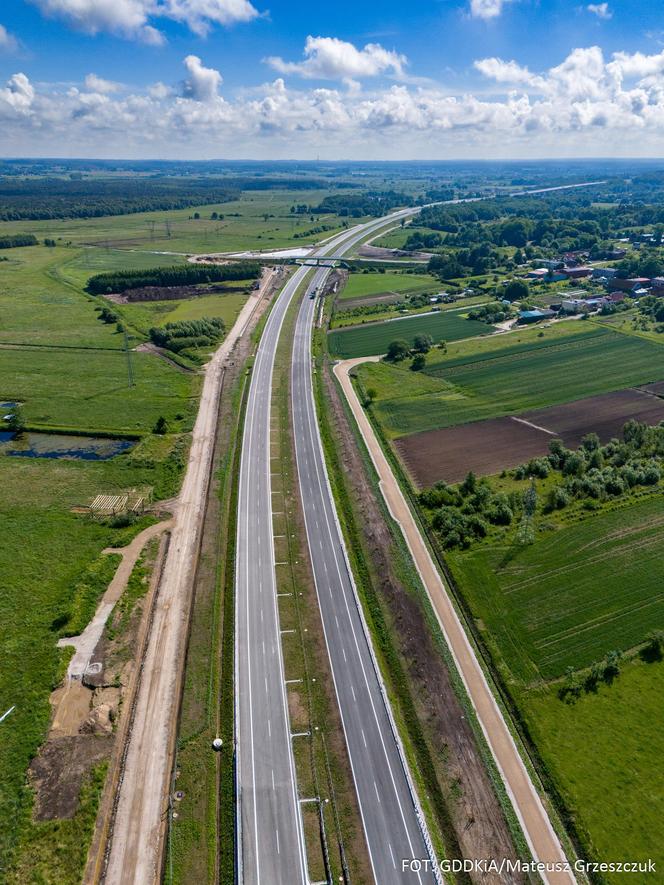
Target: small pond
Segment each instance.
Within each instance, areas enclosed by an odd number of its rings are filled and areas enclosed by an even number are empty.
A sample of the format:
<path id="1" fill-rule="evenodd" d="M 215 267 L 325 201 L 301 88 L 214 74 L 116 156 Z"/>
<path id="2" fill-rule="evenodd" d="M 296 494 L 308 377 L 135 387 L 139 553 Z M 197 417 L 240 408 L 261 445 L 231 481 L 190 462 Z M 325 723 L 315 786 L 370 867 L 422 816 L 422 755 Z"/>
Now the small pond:
<path id="1" fill-rule="evenodd" d="M 134 448 L 135 440 L 44 433 L 31 431 L 19 435 L 6 431 L 0 431 L 0 451 L 10 456 L 57 459 L 73 459 L 93 461 L 106 460 Z"/>

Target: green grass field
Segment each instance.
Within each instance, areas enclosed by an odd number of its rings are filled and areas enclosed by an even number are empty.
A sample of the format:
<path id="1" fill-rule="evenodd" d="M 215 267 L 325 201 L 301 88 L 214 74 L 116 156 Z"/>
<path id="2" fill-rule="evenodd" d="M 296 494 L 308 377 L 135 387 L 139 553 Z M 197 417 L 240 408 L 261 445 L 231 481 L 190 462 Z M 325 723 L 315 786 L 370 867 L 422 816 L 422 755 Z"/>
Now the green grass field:
<path id="1" fill-rule="evenodd" d="M 81 430 L 150 432 L 159 416 L 164 415 L 171 424 L 177 425 L 176 414 L 184 415 L 184 428 L 191 424 L 201 378 L 179 371 L 153 354 L 131 353 L 131 362 L 135 385 L 129 388 L 126 355 L 120 352 L 93 350 L 58 350 L 22 348 L 0 348 L 0 399 L 24 403 L 23 410 L 27 423 Z"/>
<path id="2" fill-rule="evenodd" d="M 114 493 L 143 483 L 157 485 L 159 467 L 146 468 L 145 464 L 124 456 L 107 462 L 57 461 L 0 457 L 0 523 L 3 529 L 0 538 L 0 655 L 0 712 L 17 707 L 0 729 L 0 869 L 21 838 L 31 839 L 31 792 L 24 779 L 27 766 L 44 738 L 50 720 L 49 694 L 60 680 L 70 652 L 56 648 L 63 614 L 70 613 L 86 623 L 93 612 L 101 586 L 91 586 L 92 594 L 85 594 L 77 601 L 76 586 L 94 562 L 104 563 L 100 552 L 107 546 L 122 546 L 131 536 L 126 529 L 112 529 L 72 513 L 71 507 L 88 503 L 98 492 Z"/>
<path id="3" fill-rule="evenodd" d="M 388 435 L 396 436 L 509 414 L 569 401 L 655 380 L 664 376 L 664 348 L 656 342 L 634 336 L 623 335 L 595 325 L 569 322 L 547 329 L 542 338 L 522 333 L 494 336 L 488 339 L 449 345 L 447 357 L 440 351 L 432 351 L 425 371 L 433 379 L 440 380 L 440 389 L 414 396 L 404 384 L 401 394 L 391 395 L 398 383 L 390 383 L 384 396 L 386 372 L 372 365 L 359 367 L 358 373 L 364 386 L 377 388 L 376 412 Z M 389 372 L 400 373 L 400 368 L 389 367 Z"/>
<path id="4" fill-rule="evenodd" d="M 379 247 L 397 249 L 402 249 L 407 239 L 414 233 L 430 234 L 432 231 L 426 228 L 418 227 L 414 224 L 409 224 L 402 228 L 398 227 L 386 233 L 372 241 L 372 245 Z"/>
<path id="5" fill-rule="evenodd" d="M 416 294 L 429 291 L 433 293 L 440 291 L 440 283 L 436 278 L 428 274 L 414 274 L 391 271 L 383 273 L 350 273 L 347 284 L 341 292 L 339 298 L 340 302 L 388 294 Z"/>
<path id="6" fill-rule="evenodd" d="M 164 325 L 171 322 L 199 319 L 205 317 L 219 317 L 224 320 L 227 332 L 232 327 L 248 296 L 248 292 L 217 293 L 199 296 L 183 300 L 176 300 L 110 305 L 111 309 L 122 315 L 130 325 L 146 335 L 151 327 Z M 99 303 L 107 304 L 106 300 Z"/>
<path id="7" fill-rule="evenodd" d="M 331 332 L 328 336 L 329 350 L 333 355 L 344 359 L 385 353 L 391 341 L 402 338 L 411 344 L 416 335 L 425 333 L 431 335 L 435 343 L 441 340 L 452 341 L 473 336 L 488 334 L 491 327 L 479 322 L 468 320 L 457 311 L 439 311 L 437 312 L 380 323 L 368 324 Z"/>
<path id="8" fill-rule="evenodd" d="M 290 205 L 304 203 L 316 205 L 321 202 L 328 191 L 303 189 L 293 190 L 252 191 L 244 193 L 239 200 L 218 204 L 185 209 L 99 218 L 9 222 L 0 222 L 0 236 L 15 233 L 33 233 L 38 239 L 55 238 L 58 244 L 91 245 L 107 250 L 126 249 L 160 252 L 167 251 L 187 253 L 233 251 L 261 248 L 276 248 L 295 244 L 302 245 L 332 234 L 343 226 L 343 220 L 335 215 L 317 215 L 312 223 L 309 216 L 298 216 L 290 213 Z M 331 231 L 309 237 L 294 237 L 322 224 L 330 225 Z M 224 215 L 223 219 L 213 220 L 209 217 L 213 211 Z M 199 220 L 192 217 L 197 211 L 200 215 Z"/>
<path id="9" fill-rule="evenodd" d="M 606 881 L 614 885 L 630 881 L 654 884 L 661 881 L 664 864 L 664 777 L 661 761 L 664 756 L 664 732 L 661 727 L 662 699 L 664 695 L 664 664 L 634 662 L 624 667 L 620 677 L 610 686 L 600 685 L 597 693 L 586 694 L 571 706 L 560 701 L 554 689 L 529 693 L 523 702 L 530 729 L 575 821 L 577 828 L 592 855 L 599 860 L 656 860 L 658 874 L 606 874 Z"/>
<path id="10" fill-rule="evenodd" d="M 0 715 L 14 704 L 16 708 L 0 727 L 0 880 L 74 883 L 85 855 L 100 779 L 86 793 L 80 814 L 71 821 L 35 824 L 32 819 L 32 792 L 26 778 L 28 766 L 47 733 L 50 715 L 49 694 L 61 681 L 69 652 L 56 648 L 65 614 L 70 613 L 77 627 L 91 616 L 112 560 L 100 560 L 102 549 L 127 542 L 128 532 L 106 527 L 71 512 L 74 506 L 87 504 L 98 493 L 113 493 L 139 486 L 152 487 L 156 498 L 170 498 L 178 492 L 186 452 L 187 436 L 149 434 L 160 414 L 166 417 L 173 432 L 189 430 L 197 405 L 201 376 L 180 371 L 155 355 L 134 352 L 131 357 L 136 386 L 129 388 L 123 334 L 99 321 L 95 308 L 108 303 L 88 296 L 84 290 L 89 276 L 105 270 L 144 268 L 181 263 L 185 257 L 158 252 L 240 250 L 308 242 L 294 236 L 313 226 L 309 218 L 294 218 L 288 209 L 295 202 L 317 203 L 325 191 L 250 193 L 235 203 L 200 208 L 201 220 L 190 218 L 195 209 L 108 218 L 0 223 L 0 234 L 26 231 L 57 240 L 56 248 L 41 246 L 3 251 L 0 267 L 0 400 L 19 400 L 28 423 L 98 432 L 124 431 L 147 435 L 131 452 L 103 462 L 15 458 L 0 454 L 0 624 Z M 144 331 L 156 322 L 220 315 L 230 327 L 247 296 L 242 291 L 181 301 L 127 306 L 127 311 L 143 311 Z M 315 224 L 341 225 L 339 218 L 317 218 Z M 210 221 L 212 209 L 227 215 L 223 221 Z M 5 876 L 10 861 L 17 861 L 12 873 Z M 76 591 L 82 581 L 88 589 Z"/>
<path id="11" fill-rule="evenodd" d="M 5 250 L 10 261 L 0 264 L 0 344 L 7 343 L 54 344 L 109 348 L 122 347 L 121 341 L 111 333 L 115 330 L 97 321 L 92 300 L 83 294 L 82 288 L 71 284 L 60 276 L 62 269 L 70 259 L 78 257 L 79 251 L 61 248 L 29 247 L 18 249 Z"/>
<path id="12" fill-rule="evenodd" d="M 447 553 L 461 589 L 513 677 L 526 683 L 563 676 L 568 666 L 579 670 L 604 657 L 612 649 L 627 650 L 644 641 L 652 628 L 664 626 L 664 561 L 661 554 L 664 531 L 664 500 L 660 495 L 573 522 L 560 528 L 543 529 L 552 521 L 543 515 L 534 545 L 512 549 L 513 558 L 507 558 L 508 547 L 477 546 L 465 553 Z"/>

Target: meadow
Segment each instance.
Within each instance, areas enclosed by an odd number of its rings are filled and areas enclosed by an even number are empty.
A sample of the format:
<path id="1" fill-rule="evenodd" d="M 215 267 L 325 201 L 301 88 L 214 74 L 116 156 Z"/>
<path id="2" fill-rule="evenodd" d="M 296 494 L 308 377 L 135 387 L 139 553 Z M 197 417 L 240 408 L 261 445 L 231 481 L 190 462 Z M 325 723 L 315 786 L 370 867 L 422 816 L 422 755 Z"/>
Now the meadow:
<path id="1" fill-rule="evenodd" d="M 206 317 L 223 319 L 227 330 L 230 330 L 247 299 L 251 281 L 247 281 L 247 291 L 243 292 L 230 291 L 226 293 L 217 293 L 180 300 L 145 302 L 137 302 L 110 306 L 113 311 L 121 315 L 130 326 L 147 335 L 151 327 L 173 322 L 201 319 Z M 231 288 L 236 289 L 242 283 L 234 283 Z M 99 303 L 108 304 L 104 301 Z"/>
<path id="2" fill-rule="evenodd" d="M 130 355 L 134 386 L 129 386 L 127 356 L 120 351 L 21 347 L 16 348 L 0 347 L 0 396 L 2 400 L 22 402 L 26 423 L 31 426 L 71 428 L 80 431 L 149 433 L 162 414 L 173 427 L 188 430 L 192 423 L 200 377 L 177 369 L 152 354 L 134 352 Z"/>
<path id="3" fill-rule="evenodd" d="M 339 295 L 339 301 L 343 302 L 363 298 L 388 294 L 418 294 L 424 292 L 430 292 L 434 293 L 440 291 L 440 283 L 436 278 L 428 274 L 415 274 L 392 271 L 381 272 L 363 273 L 357 272 L 349 274 L 347 283 Z"/>
<path id="4" fill-rule="evenodd" d="M 551 327 L 540 337 L 519 333 L 521 341 L 513 333 L 449 346 L 447 356 L 438 350 L 431 353 L 425 373 L 440 382 L 440 388 L 421 395 L 410 395 L 402 367 L 388 367 L 388 372 L 373 365 L 361 366 L 357 373 L 365 389 L 371 386 L 377 390 L 376 414 L 390 436 L 396 437 L 424 430 L 430 430 L 544 407 L 651 381 L 664 376 L 664 349 L 658 343 L 642 338 L 620 334 L 596 325 L 569 322 Z M 386 375 L 398 373 L 388 387 L 393 391 L 398 388 L 398 376 L 404 384 L 400 394 L 383 396 Z"/>
<path id="5" fill-rule="evenodd" d="M 288 190 L 248 191 L 235 201 L 184 209 L 95 218 L 33 221 L 0 222 L 0 235 L 31 232 L 39 239 L 54 238 L 58 245 L 100 247 L 104 250 L 131 249 L 157 253 L 188 253 L 238 251 L 261 248 L 275 248 L 296 244 L 303 245 L 332 234 L 344 226 L 344 220 L 336 215 L 315 215 L 313 222 L 310 216 L 291 213 L 290 206 L 296 204 L 318 204 L 325 198 L 326 190 Z M 323 225 L 330 226 L 329 232 L 307 236 L 308 230 Z M 213 211 L 224 218 L 211 219 Z"/>
<path id="6" fill-rule="evenodd" d="M 96 321 L 95 304 L 79 288 L 61 277 L 62 267 L 80 253 L 71 249 L 36 247 L 6 250 L 5 255 L 9 260 L 0 264 L 0 343 L 39 344 L 109 348 L 122 348 L 122 340 L 111 333 L 115 330 Z"/>
<path id="7" fill-rule="evenodd" d="M 398 227 L 387 232 L 372 241 L 371 244 L 378 247 L 397 249 L 402 249 L 407 239 L 413 234 L 417 233 L 426 235 L 431 234 L 431 230 L 426 228 L 419 227 L 414 224 L 408 224 L 403 227 Z"/>
<path id="8" fill-rule="evenodd" d="M 328 346 L 332 355 L 344 359 L 385 353 L 391 341 L 404 338 L 410 345 L 418 334 L 429 334 L 436 343 L 441 340 L 452 341 L 468 337 L 488 334 L 492 328 L 483 323 L 468 320 L 462 313 L 447 310 L 429 313 L 381 323 L 369 324 L 332 331 L 328 336 Z"/>
<path id="9" fill-rule="evenodd" d="M 255 192 L 234 203 L 199 208 L 201 219 L 193 219 L 195 209 L 105 218 L 0 223 L 0 233 L 29 232 L 58 244 L 4 250 L 0 267 L 0 401 L 21 401 L 26 423 L 51 428 L 64 427 L 91 432 L 135 433 L 143 438 L 133 451 L 104 462 L 0 457 L 0 523 L 3 528 L 0 538 L 0 715 L 14 704 L 16 708 L 0 727 L 0 879 L 5 882 L 8 863 L 19 856 L 11 881 L 27 881 L 26 871 L 44 881 L 73 882 L 82 858 L 68 854 L 80 820 L 35 825 L 32 820 L 32 792 L 26 779 L 27 768 L 47 733 L 50 715 L 49 695 L 62 679 L 70 651 L 57 649 L 56 641 L 68 624 L 78 629 L 91 616 L 113 561 L 101 555 L 103 548 L 127 543 L 129 531 L 108 528 L 71 511 L 101 493 L 116 493 L 133 487 L 150 487 L 156 499 L 173 497 L 179 489 L 191 425 L 197 406 L 201 375 L 184 372 L 151 353 L 131 353 L 134 386 L 129 385 L 123 333 L 99 320 L 97 308 L 110 304 L 85 294 L 87 278 L 104 270 L 138 269 L 182 263 L 186 257 L 170 253 L 229 250 L 288 245 L 312 226 L 309 217 L 292 217 L 289 206 L 298 202 L 318 203 L 325 192 Z M 145 305 L 126 305 L 128 325 L 137 330 L 130 347 L 155 323 L 220 315 L 230 327 L 247 296 L 242 290 L 185 300 Z M 162 437 L 150 433 L 161 414 L 167 419 L 170 433 Z M 84 798 L 83 814 L 88 832 L 95 806 L 91 797 Z M 315 224 L 341 225 L 338 218 L 317 217 Z M 227 217 L 214 221 L 209 216 L 216 210 Z M 86 849 L 84 834 L 78 847 L 83 855 Z"/>
<path id="10" fill-rule="evenodd" d="M 560 702 L 554 687 L 529 692 L 522 702 L 530 730 L 567 806 L 579 833 L 591 856 L 601 860 L 655 860 L 658 874 L 630 876 L 606 873 L 605 882 L 622 884 L 629 878 L 642 883 L 659 883 L 664 862 L 664 777 L 661 761 L 664 756 L 664 732 L 661 728 L 661 705 L 664 694 L 664 664 L 635 661 L 623 667 L 623 672 L 611 686 L 600 684 L 596 692 L 583 695 L 573 706 Z"/>
<path id="11" fill-rule="evenodd" d="M 56 648 L 56 643 L 71 616 L 77 620 L 69 622 L 77 628 L 92 615 L 109 566 L 101 552 L 106 546 L 122 546 L 140 526 L 129 529 L 113 529 L 71 512 L 71 508 L 87 503 L 99 492 L 113 493 L 145 483 L 157 486 L 160 467 L 146 468 L 145 461 L 125 456 L 106 462 L 50 461 L 39 459 L 18 459 L 0 456 L 0 524 L 4 527 L 0 539 L 0 652 L 0 715 L 14 705 L 15 709 L 0 728 L 0 879 L 7 859 L 23 838 L 30 838 L 32 794 L 25 780 L 25 772 L 48 727 L 50 715 L 49 694 L 61 680 L 70 651 Z M 74 591 L 82 583 L 87 592 Z M 98 580 L 90 581 L 98 569 Z"/>

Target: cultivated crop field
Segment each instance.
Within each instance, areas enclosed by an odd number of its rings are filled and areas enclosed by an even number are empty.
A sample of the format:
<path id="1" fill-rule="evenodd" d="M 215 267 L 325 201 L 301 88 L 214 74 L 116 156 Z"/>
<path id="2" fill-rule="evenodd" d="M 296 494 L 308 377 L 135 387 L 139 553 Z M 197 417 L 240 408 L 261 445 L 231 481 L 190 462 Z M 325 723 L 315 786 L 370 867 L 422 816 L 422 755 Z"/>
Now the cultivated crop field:
<path id="1" fill-rule="evenodd" d="M 626 650 L 642 642 L 656 625 L 664 626 L 664 560 L 661 555 L 664 532 L 664 498 L 659 494 L 576 521 L 557 529 L 541 525 L 534 544 L 523 547 L 478 547 L 462 554 L 447 554 L 456 578 L 476 617 L 481 620 L 512 676 L 525 683 L 563 676 L 568 667 L 584 668 L 614 649 Z"/>
<path id="2" fill-rule="evenodd" d="M 440 290 L 440 283 L 436 278 L 428 274 L 415 274 L 390 271 L 383 273 L 350 273 L 346 285 L 338 296 L 341 302 L 389 294 L 416 294 L 427 291 L 436 292 Z"/>
<path id="3" fill-rule="evenodd" d="M 597 433 L 602 443 L 621 436 L 623 426 L 630 418 L 653 426 L 664 420 L 664 400 L 643 390 L 628 388 L 514 416 L 497 418 L 399 437 L 395 442 L 396 447 L 417 483 L 423 488 L 441 479 L 449 483 L 459 483 L 470 470 L 480 476 L 515 467 L 531 458 L 547 454 L 550 440 L 560 437 L 567 448 L 576 449 L 585 435 L 591 432 Z"/>
<path id="4" fill-rule="evenodd" d="M 397 436 L 537 409 L 656 380 L 664 375 L 664 348 L 655 342 L 590 326 L 571 322 L 561 324 L 547 330 L 542 338 L 529 336 L 517 344 L 511 334 L 490 337 L 484 341 L 462 342 L 463 350 L 456 353 L 454 344 L 448 348 L 448 359 L 439 351 L 432 352 L 425 373 L 442 382 L 439 390 L 412 397 L 404 380 L 401 396 L 382 398 L 379 377 L 371 365 L 359 367 L 358 374 L 365 388 L 374 387 L 378 390 L 376 413 L 389 435 Z M 391 372 L 403 372 L 402 368 L 390 368 Z M 478 349 L 474 354 L 470 348 L 475 345 Z"/>
<path id="5" fill-rule="evenodd" d="M 488 334 L 492 328 L 483 323 L 468 320 L 460 312 L 448 310 L 425 314 L 381 323 L 369 324 L 333 331 L 328 335 L 328 346 L 333 355 L 344 359 L 385 353 L 391 341 L 404 338 L 410 345 L 418 334 L 428 334 L 436 341 L 452 341 L 475 336 Z"/>

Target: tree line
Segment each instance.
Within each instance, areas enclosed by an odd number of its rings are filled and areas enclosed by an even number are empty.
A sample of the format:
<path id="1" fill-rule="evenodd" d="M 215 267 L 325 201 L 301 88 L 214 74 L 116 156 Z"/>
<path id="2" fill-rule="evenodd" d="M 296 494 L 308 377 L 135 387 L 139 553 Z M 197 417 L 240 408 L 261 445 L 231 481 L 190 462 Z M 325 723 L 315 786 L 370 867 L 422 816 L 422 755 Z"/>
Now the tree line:
<path id="1" fill-rule="evenodd" d="M 240 190 L 234 183 L 202 178 L 190 180 L 122 178 L 110 180 L 68 180 L 52 178 L 13 180 L 0 178 L 0 220 L 7 221 L 30 219 L 39 220 L 111 216 L 154 211 L 167 211 L 187 208 L 191 206 L 226 202 L 239 198 Z"/>
<path id="2" fill-rule="evenodd" d="M 168 287 L 245 279 L 258 277 L 260 273 L 260 265 L 256 262 L 235 262 L 222 265 L 200 264 L 156 268 L 145 270 L 111 271 L 98 274 L 89 279 L 86 290 L 93 295 L 116 293 L 138 288 L 153 287 Z"/>
<path id="3" fill-rule="evenodd" d="M 38 244 L 37 238 L 31 234 L 17 234 L 15 235 L 0 236 L 0 249 L 6 249 L 18 247 L 33 246 Z"/>
<path id="4" fill-rule="evenodd" d="M 311 214 L 319 214 L 332 213 L 344 217 L 382 216 L 394 208 L 411 205 L 412 200 L 406 194 L 392 190 L 386 191 L 363 191 L 359 193 L 347 194 L 335 194 L 326 196 L 318 206 L 310 207 Z"/>
<path id="5" fill-rule="evenodd" d="M 487 478 L 478 479 L 471 472 L 457 487 L 441 481 L 419 494 L 419 501 L 428 513 L 432 525 L 444 549 L 465 548 L 488 535 L 490 525 L 508 526 L 521 519 L 516 542 L 532 543 L 533 538 L 530 523 L 538 510 L 545 514 L 561 510 L 576 502 L 589 511 L 597 510 L 601 504 L 626 495 L 639 487 L 653 487 L 659 485 L 664 469 L 664 423 L 653 427 L 630 418 L 623 427 L 622 439 L 614 438 L 603 446 L 596 433 L 587 433 L 578 449 L 567 449 L 559 438 L 551 441 L 548 455 L 532 459 L 510 472 L 516 480 L 531 480 L 527 492 L 515 491 L 508 494 L 495 490 Z M 546 496 L 539 503 L 534 480 L 550 477 L 557 479 L 555 483 L 550 483 Z"/>

